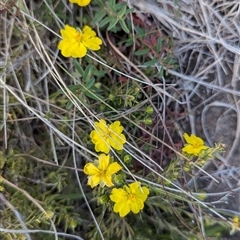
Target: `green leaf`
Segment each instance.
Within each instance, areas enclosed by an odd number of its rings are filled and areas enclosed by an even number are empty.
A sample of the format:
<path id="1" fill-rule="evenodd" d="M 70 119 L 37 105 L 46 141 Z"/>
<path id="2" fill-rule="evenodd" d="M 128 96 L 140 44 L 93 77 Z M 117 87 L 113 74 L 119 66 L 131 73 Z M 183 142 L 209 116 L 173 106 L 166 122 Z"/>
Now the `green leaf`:
<path id="1" fill-rule="evenodd" d="M 145 30 L 144 29 L 139 27 L 135 27 L 135 32 L 136 30 L 137 35 L 142 36 L 146 35 L 145 34 Z"/>
<path id="2" fill-rule="evenodd" d="M 127 8 L 125 15 L 126 15 L 130 13 L 134 12 L 134 8 L 129 8 L 128 10 Z"/>
<path id="3" fill-rule="evenodd" d="M 158 62 L 160 61 L 158 59 L 154 59 L 150 61 L 144 63 L 144 66 L 148 67 L 152 67 L 153 66 Z"/>
<path id="4" fill-rule="evenodd" d="M 92 77 L 84 86 L 85 88 L 89 89 L 94 85 L 95 81 L 94 77 L 93 79 Z"/>
<path id="5" fill-rule="evenodd" d="M 110 22 L 113 21 L 111 20 L 115 18 L 109 16 L 109 17 L 104 18 L 99 24 L 99 26 L 100 28 L 104 26 Z"/>
<path id="6" fill-rule="evenodd" d="M 118 17 L 118 19 L 122 19 L 126 12 L 126 6 L 124 3 L 124 5 L 120 11 L 118 13 L 117 19 Z"/>
<path id="7" fill-rule="evenodd" d="M 74 93 L 75 92 L 81 88 L 81 85 L 77 84 L 79 85 L 68 85 L 67 88 Z"/>
<path id="8" fill-rule="evenodd" d="M 93 75 L 97 77 L 101 77 L 105 76 L 108 71 L 106 70 L 100 70 L 102 71 L 97 70 L 95 66 L 94 65 Z"/>
<path id="9" fill-rule="evenodd" d="M 133 44 L 133 40 L 134 39 L 131 38 L 127 39 L 124 45 L 127 47 L 134 45 Z"/>
<path id="10" fill-rule="evenodd" d="M 164 68 L 161 66 L 158 76 L 161 78 L 163 77 L 164 73 Z"/>
<path id="11" fill-rule="evenodd" d="M 1 170 L 7 161 L 7 159 L 4 155 L 3 152 L 0 152 L 0 168 Z"/>
<path id="12" fill-rule="evenodd" d="M 139 56 L 145 55 L 149 53 L 149 49 L 147 48 L 143 49 L 142 49 L 135 52 L 134 55 Z"/>
<path id="13" fill-rule="evenodd" d="M 108 31 L 115 27 L 119 20 L 118 18 L 114 18 L 110 23 L 107 29 Z"/>
<path id="14" fill-rule="evenodd" d="M 105 9 L 102 9 L 98 12 L 97 13 L 93 19 L 91 23 L 92 26 L 96 25 L 98 23 L 104 18 L 107 13 Z"/>
<path id="15" fill-rule="evenodd" d="M 163 40 L 160 38 L 159 37 L 157 44 L 157 53 L 158 53 L 162 50 Z"/>
<path id="16" fill-rule="evenodd" d="M 116 9 L 115 5 L 116 6 L 115 0 L 111 0 L 113 1 L 106 1 L 106 4 L 111 11 L 117 15 Z"/>
<path id="17" fill-rule="evenodd" d="M 124 20 L 122 19 L 120 19 L 119 22 L 122 28 L 126 33 L 130 33 L 129 29 L 127 27 L 127 25 L 126 25 Z"/>
<path id="18" fill-rule="evenodd" d="M 84 72 L 83 70 L 77 59 L 73 59 L 73 62 L 74 66 L 78 72 L 78 74 L 79 72 L 82 77 Z"/>
<path id="19" fill-rule="evenodd" d="M 86 94 L 85 95 L 94 100 L 104 99 L 102 97 L 102 96 L 92 92 L 88 91 L 84 93 Z"/>
<path id="20" fill-rule="evenodd" d="M 85 70 L 83 76 L 83 80 L 85 83 L 89 81 L 92 75 L 92 66 L 90 65 L 88 65 Z"/>
<path id="21" fill-rule="evenodd" d="M 125 9 L 124 13 L 126 10 L 126 2 L 120 2 L 115 5 L 115 10 L 117 11 L 121 10 L 120 11 L 125 8 Z"/>
<path id="22" fill-rule="evenodd" d="M 68 101 L 66 105 L 66 109 L 68 110 L 72 108 L 73 104 L 71 101 Z"/>

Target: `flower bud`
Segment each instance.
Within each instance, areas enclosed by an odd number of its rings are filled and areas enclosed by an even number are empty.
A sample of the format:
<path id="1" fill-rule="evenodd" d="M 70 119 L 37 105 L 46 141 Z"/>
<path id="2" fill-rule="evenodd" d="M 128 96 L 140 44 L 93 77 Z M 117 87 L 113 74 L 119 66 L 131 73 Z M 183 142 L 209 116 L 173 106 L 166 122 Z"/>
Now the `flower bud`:
<path id="1" fill-rule="evenodd" d="M 128 154 L 125 155 L 123 160 L 126 165 L 128 165 L 132 163 L 132 156 Z"/>
<path id="2" fill-rule="evenodd" d="M 103 205 L 107 204 L 109 200 L 108 196 L 104 195 L 100 195 L 102 196 L 98 197 L 98 203 L 102 205 Z"/>
<path id="3" fill-rule="evenodd" d="M 123 185 L 125 183 L 125 179 L 126 177 L 125 173 L 119 173 L 121 174 L 116 174 L 113 179 L 114 183 L 117 185 Z"/>
<path id="4" fill-rule="evenodd" d="M 106 105 L 105 104 L 101 104 L 100 107 L 100 111 L 103 112 L 106 110 Z"/>
<path id="5" fill-rule="evenodd" d="M 101 89 L 102 85 L 101 83 L 95 83 L 94 86 L 99 89 Z"/>
<path id="6" fill-rule="evenodd" d="M 154 110 L 152 106 L 148 106 L 145 110 L 146 113 L 150 115 L 152 114 Z"/>
<path id="7" fill-rule="evenodd" d="M 109 100 L 114 101 L 115 100 L 115 96 L 113 94 L 109 94 Z"/>
<path id="8" fill-rule="evenodd" d="M 77 224 L 77 220 L 72 218 L 70 221 L 69 225 L 72 230 L 74 230 L 76 228 Z"/>
<path id="9" fill-rule="evenodd" d="M 148 125 L 148 126 L 152 124 L 152 119 L 150 118 L 146 118 L 144 121 L 145 124 Z"/>
<path id="10" fill-rule="evenodd" d="M 141 88 L 136 87 L 134 90 L 134 93 L 135 95 L 139 93 L 140 89 Z"/>

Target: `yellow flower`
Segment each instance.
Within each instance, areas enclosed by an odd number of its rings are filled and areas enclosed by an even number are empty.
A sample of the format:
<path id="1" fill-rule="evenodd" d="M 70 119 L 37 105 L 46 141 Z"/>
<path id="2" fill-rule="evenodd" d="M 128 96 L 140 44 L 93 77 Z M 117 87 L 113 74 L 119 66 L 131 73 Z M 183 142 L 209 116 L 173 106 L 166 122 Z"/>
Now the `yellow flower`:
<path id="1" fill-rule="evenodd" d="M 58 47 L 64 57 L 67 57 L 80 58 L 85 56 L 87 52 L 87 49 L 94 50 L 99 50 L 102 43 L 102 41 L 100 38 L 96 37 L 96 33 L 88 26 L 84 26 L 83 30 L 81 31 L 80 29 L 76 29 L 68 25 L 65 25 L 65 28 L 60 30 L 61 35 L 63 39 L 59 42 Z"/>
<path id="2" fill-rule="evenodd" d="M 187 133 L 183 133 L 185 134 L 183 135 L 187 143 L 182 149 L 182 151 L 188 154 L 196 156 L 200 156 L 199 155 L 201 152 L 203 150 L 208 148 L 209 147 L 205 146 L 204 141 L 200 138 L 196 136 L 193 134 L 192 133 L 190 137 Z"/>
<path id="3" fill-rule="evenodd" d="M 109 164 L 110 160 L 110 155 L 101 154 L 98 158 L 98 161 L 96 161 L 96 165 L 92 163 L 87 163 L 84 167 L 84 173 L 88 175 L 89 175 L 87 184 L 91 186 L 92 188 L 98 185 L 99 184 L 103 186 L 107 186 L 110 187 L 114 185 L 112 181 L 112 175 L 119 171 L 122 167 L 116 162 L 112 163 Z"/>
<path id="4" fill-rule="evenodd" d="M 122 134 L 123 128 L 121 125 L 120 121 L 116 121 L 109 126 L 110 125 L 107 125 L 105 120 L 101 119 L 99 122 L 95 122 L 94 124 L 95 130 L 93 130 L 90 134 L 91 139 L 92 141 L 95 145 L 95 149 L 98 153 L 99 152 L 109 153 L 111 147 L 112 147 L 117 150 L 121 150 L 123 149 L 123 145 L 126 141 L 126 137 Z"/>
<path id="5" fill-rule="evenodd" d="M 92 0 L 68 0 L 72 3 L 75 3 L 82 7 L 84 7 L 88 5 L 91 1 Z"/>
<path id="6" fill-rule="evenodd" d="M 240 220 L 238 216 L 234 216 L 233 220 L 232 218 L 232 224 L 233 222 L 232 228 L 230 232 L 230 235 L 232 235 L 239 230 L 240 225 L 240 221 L 238 220 Z"/>
<path id="7" fill-rule="evenodd" d="M 127 186 L 125 184 L 124 188 L 114 188 L 111 193 L 110 198 L 113 202 L 115 202 L 113 210 L 114 212 L 119 213 L 120 217 L 124 217 L 125 216 L 131 211 L 136 214 L 141 210 L 144 208 L 144 203 L 149 193 L 149 189 L 146 187 L 142 187 L 140 186 L 140 182 L 135 182 L 133 183 L 132 183 Z"/>

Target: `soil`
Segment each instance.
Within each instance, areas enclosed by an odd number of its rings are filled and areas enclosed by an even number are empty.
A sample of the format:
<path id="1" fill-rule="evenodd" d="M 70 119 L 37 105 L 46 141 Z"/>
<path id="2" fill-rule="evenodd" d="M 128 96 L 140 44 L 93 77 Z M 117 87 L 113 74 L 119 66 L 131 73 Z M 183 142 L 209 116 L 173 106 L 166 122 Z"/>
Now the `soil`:
<path id="1" fill-rule="evenodd" d="M 201 93 L 201 101 L 195 102 L 192 104 L 192 108 L 197 110 L 194 111 L 197 135 L 204 136 L 210 146 L 214 146 L 214 144 L 220 142 L 225 145 L 225 152 L 220 160 L 215 160 L 213 164 L 210 164 L 206 170 L 214 176 L 219 181 L 217 184 L 209 179 L 203 178 L 199 178 L 199 183 L 205 185 L 204 190 L 209 193 L 216 193 L 215 197 L 209 197 L 208 202 L 214 202 L 213 208 L 226 209 L 240 214 L 240 183 L 239 179 L 240 175 L 240 151 L 239 128 L 239 116 L 238 112 L 239 98 L 235 95 L 221 91 L 213 91 L 209 94 L 203 94 L 204 90 Z M 228 89 L 237 90 L 232 87 L 232 69 L 229 68 L 227 75 L 222 72 L 224 83 L 223 87 Z M 228 240 L 240 239 L 240 234 L 239 232 L 232 236 L 228 235 L 221 239 Z M 205 93 L 209 92 L 209 89 L 206 89 Z M 219 195 L 217 194 L 225 192 L 225 194 Z"/>

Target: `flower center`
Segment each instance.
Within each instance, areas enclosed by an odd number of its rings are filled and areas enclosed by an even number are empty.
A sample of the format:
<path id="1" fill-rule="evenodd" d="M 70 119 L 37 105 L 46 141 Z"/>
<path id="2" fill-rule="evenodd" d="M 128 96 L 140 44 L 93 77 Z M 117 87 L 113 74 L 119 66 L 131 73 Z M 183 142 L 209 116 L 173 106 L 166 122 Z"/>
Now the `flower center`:
<path id="1" fill-rule="evenodd" d="M 82 35 L 79 31 L 75 37 L 78 42 L 81 42 L 82 39 Z"/>
<path id="2" fill-rule="evenodd" d="M 105 176 L 106 174 L 106 170 L 102 170 L 101 173 L 101 178 Z"/>
<path id="3" fill-rule="evenodd" d="M 130 201 L 134 201 L 136 197 L 135 195 L 130 193 L 128 196 L 128 198 Z"/>
<path id="4" fill-rule="evenodd" d="M 197 148 L 201 146 L 201 144 L 197 142 L 196 142 L 192 144 L 193 146 L 193 147 Z"/>
<path id="5" fill-rule="evenodd" d="M 106 174 L 106 170 L 100 169 L 99 170 L 98 174 L 100 178 L 103 178 Z"/>
<path id="6" fill-rule="evenodd" d="M 111 134 L 110 130 L 107 130 L 103 132 L 103 137 L 106 141 L 109 137 L 110 139 L 110 132 Z"/>

